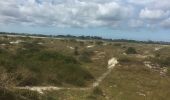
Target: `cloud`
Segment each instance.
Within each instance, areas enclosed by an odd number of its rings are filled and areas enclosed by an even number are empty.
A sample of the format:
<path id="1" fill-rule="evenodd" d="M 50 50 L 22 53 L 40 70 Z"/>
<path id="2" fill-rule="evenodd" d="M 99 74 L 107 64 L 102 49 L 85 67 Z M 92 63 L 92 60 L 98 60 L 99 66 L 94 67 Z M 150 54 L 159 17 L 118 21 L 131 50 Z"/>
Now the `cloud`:
<path id="1" fill-rule="evenodd" d="M 168 14 L 169 13 L 159 9 L 154 10 L 156 9 L 152 10 L 151 10 L 147 8 L 144 9 L 142 9 L 139 16 L 141 16 L 139 17 L 145 19 L 154 20 L 161 19 L 167 16 Z"/>
<path id="2" fill-rule="evenodd" d="M 22 0 L 20 2 L 17 0 L 13 0 L 13 2 L 9 2 L 9 0 L 5 1 L 7 2 L 1 1 L 0 0 L 0 5 L 4 8 L 0 10 L 1 16 L 0 14 L 1 17 L 5 17 L 7 16 L 12 18 L 8 19 L 14 21 L 12 22 L 17 22 L 21 24 L 26 23 L 34 25 L 46 25 L 57 26 L 61 26 L 66 27 L 64 26 L 73 27 L 82 27 L 103 26 L 107 26 L 111 24 L 113 24 L 113 26 L 119 22 L 121 20 L 123 20 L 130 15 L 128 14 L 131 13 L 131 8 L 127 7 L 125 7 L 117 2 L 112 1 L 111 3 L 107 1 L 103 4 L 101 0 L 96 0 L 92 2 L 89 2 L 81 0 L 57 0 L 59 1 L 51 0 L 29 0 L 21 2 Z"/>
<path id="3" fill-rule="evenodd" d="M 146 27 L 146 26 L 154 24 L 156 26 L 166 22 L 166 19 L 168 19 L 170 10 L 169 4 L 170 6 L 169 0 L 162 0 L 164 1 L 156 0 L 1 0 L 0 3 L 1 8 L 0 11 L 0 23 L 5 25 L 6 24 L 16 24 L 36 26 L 43 26 L 66 27 L 103 27 L 116 28 L 127 27 L 131 28 L 138 27 Z M 162 27 L 165 25 L 161 25 Z"/>
<path id="4" fill-rule="evenodd" d="M 154 2 L 156 0 L 127 0 L 128 2 L 133 4 L 140 5 L 146 5 Z"/>
<path id="5" fill-rule="evenodd" d="M 170 18 L 163 20 L 160 25 L 165 28 L 170 28 Z"/>
<path id="6" fill-rule="evenodd" d="M 143 21 L 139 20 L 138 20 L 132 19 L 134 20 L 130 20 L 128 24 L 130 27 L 135 28 L 142 27 L 144 23 Z"/>
<path id="7" fill-rule="evenodd" d="M 170 0 L 154 0 L 153 4 L 150 4 L 150 7 L 153 8 L 165 10 L 170 10 Z"/>

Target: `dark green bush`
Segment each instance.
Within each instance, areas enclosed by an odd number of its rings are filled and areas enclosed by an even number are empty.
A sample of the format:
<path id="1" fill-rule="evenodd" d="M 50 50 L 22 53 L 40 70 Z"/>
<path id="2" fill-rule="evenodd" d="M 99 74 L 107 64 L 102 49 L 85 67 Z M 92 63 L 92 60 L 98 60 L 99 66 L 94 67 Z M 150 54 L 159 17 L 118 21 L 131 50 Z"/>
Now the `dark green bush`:
<path id="1" fill-rule="evenodd" d="M 137 52 L 135 48 L 131 47 L 130 47 L 125 51 L 127 55 L 128 54 L 137 54 Z"/>

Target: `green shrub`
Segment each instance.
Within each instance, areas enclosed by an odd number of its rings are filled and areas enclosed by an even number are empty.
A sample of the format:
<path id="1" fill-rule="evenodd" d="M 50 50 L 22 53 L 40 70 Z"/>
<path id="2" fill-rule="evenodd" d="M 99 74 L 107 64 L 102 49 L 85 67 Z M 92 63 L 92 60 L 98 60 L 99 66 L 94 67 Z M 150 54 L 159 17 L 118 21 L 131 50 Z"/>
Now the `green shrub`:
<path id="1" fill-rule="evenodd" d="M 95 87 L 92 92 L 91 94 L 86 97 L 88 100 L 99 100 L 97 99 L 101 100 L 98 98 L 101 98 L 103 95 L 103 90 L 102 92 L 101 88 L 97 87 Z"/>
<path id="2" fill-rule="evenodd" d="M 122 56 L 123 57 L 119 57 L 118 61 L 124 63 L 126 63 L 131 61 L 128 57 Z"/>
<path id="3" fill-rule="evenodd" d="M 163 67 L 166 66 L 164 67 L 169 67 L 170 65 L 170 57 L 153 57 L 155 58 L 150 58 L 150 59 L 153 63 L 157 63 Z"/>
<path id="4" fill-rule="evenodd" d="M 12 89 L 14 90 L 5 89 L 1 90 L 3 89 L 0 89 L 0 100 L 51 100 L 49 99 L 45 99 L 44 96 L 43 96 L 36 92 L 27 90 L 18 90 Z"/>
<path id="5" fill-rule="evenodd" d="M 39 79 L 40 80 L 36 74 L 26 68 L 18 68 L 16 72 L 16 80 L 18 81 L 18 85 L 21 86 L 33 86 L 39 84 L 40 83 Z"/>
<path id="6" fill-rule="evenodd" d="M 7 53 L 6 50 L 5 50 L 1 48 L 0 49 L 0 54 Z"/>
<path id="7" fill-rule="evenodd" d="M 75 39 L 69 39 L 70 42 L 76 43 L 78 41 Z"/>
<path id="8" fill-rule="evenodd" d="M 1 40 L 0 38 L 0 44 L 9 44 L 9 41 L 5 40 Z"/>
<path id="9" fill-rule="evenodd" d="M 77 50 L 79 49 L 76 45 L 74 48 L 74 55 L 79 55 L 79 51 Z"/>
<path id="10" fill-rule="evenodd" d="M 21 99 L 16 98 L 16 95 L 12 92 L 5 89 L 0 88 L 0 100 L 23 100 Z"/>
<path id="11" fill-rule="evenodd" d="M 160 57 L 160 54 L 159 53 L 155 53 L 155 57 Z"/>
<path id="12" fill-rule="evenodd" d="M 103 91 L 98 87 L 95 87 L 93 90 L 93 94 L 96 95 L 103 95 Z"/>
<path id="13" fill-rule="evenodd" d="M 119 47 L 123 44 L 120 43 L 116 43 L 113 45 Z"/>
<path id="14" fill-rule="evenodd" d="M 41 95 L 37 92 L 28 90 L 16 90 L 12 93 L 15 95 L 16 95 L 17 100 L 45 100 L 43 95 Z"/>
<path id="15" fill-rule="evenodd" d="M 128 54 L 137 54 L 137 52 L 135 48 L 131 47 L 130 47 L 125 51 L 127 55 Z"/>
<path id="16" fill-rule="evenodd" d="M 82 54 L 84 55 L 80 55 L 79 58 L 79 60 L 87 63 L 91 62 L 91 60 L 89 56 Z"/>
<path id="17" fill-rule="evenodd" d="M 160 61 L 161 65 L 166 66 L 168 66 L 169 68 L 170 64 L 170 57 L 164 57 L 166 58 L 162 59 L 161 63 Z"/>
<path id="18" fill-rule="evenodd" d="M 83 86 L 85 85 L 85 81 L 91 79 L 93 79 L 92 75 L 86 70 L 84 68 L 80 67 L 76 66 L 78 65 L 71 64 L 69 65 L 64 65 L 66 66 L 65 68 L 61 68 L 61 70 L 59 71 L 57 75 L 58 75 L 57 77 L 58 79 L 67 83 L 68 83 L 79 86 Z"/>
<path id="19" fill-rule="evenodd" d="M 102 45 L 103 43 L 103 41 L 96 41 L 95 44 L 98 45 Z"/>
<path id="20" fill-rule="evenodd" d="M 9 73 L 4 69 L 6 68 L 0 67 L 0 89 L 4 89 L 9 88 L 15 86 L 15 78 L 14 74 L 10 73 Z"/>
<path id="21" fill-rule="evenodd" d="M 80 46 L 84 46 L 85 44 L 85 42 L 81 41 L 79 41 Z"/>
<path id="22" fill-rule="evenodd" d="M 83 51 L 81 55 L 79 57 L 80 61 L 86 62 L 88 62 L 86 63 L 91 62 L 91 56 L 95 53 L 93 51 L 85 50 L 87 51 Z"/>
<path id="23" fill-rule="evenodd" d="M 35 42 L 31 43 L 32 42 L 23 42 L 22 44 L 22 48 L 26 49 L 23 51 L 28 51 L 26 52 L 29 53 L 27 52 L 32 53 L 40 51 L 45 48 L 43 47 L 45 46 L 40 45 Z M 20 47 L 19 49 L 21 49 Z M 24 50 L 20 50 L 22 51 Z"/>

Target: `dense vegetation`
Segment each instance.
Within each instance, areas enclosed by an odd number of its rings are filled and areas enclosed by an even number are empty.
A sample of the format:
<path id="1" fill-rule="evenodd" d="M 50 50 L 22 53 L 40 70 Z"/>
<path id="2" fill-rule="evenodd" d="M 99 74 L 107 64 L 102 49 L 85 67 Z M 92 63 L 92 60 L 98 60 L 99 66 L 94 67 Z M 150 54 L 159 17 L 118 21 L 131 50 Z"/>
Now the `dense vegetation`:
<path id="1" fill-rule="evenodd" d="M 71 56 L 69 56 L 62 54 L 58 52 L 45 50 L 42 46 L 29 43 L 23 43 L 22 48 L 18 48 L 16 52 L 14 53 L 9 52 L 9 51 L 4 49 L 0 49 L 0 67 L 7 71 L 5 72 L 11 73 L 15 73 L 17 74 L 16 79 L 18 83 L 19 86 L 27 86 L 34 85 L 32 86 L 39 85 L 61 85 L 65 83 L 74 85 L 79 86 L 84 86 L 86 81 L 93 78 L 89 72 L 85 69 L 81 67 L 81 65 L 76 59 Z"/>
<path id="2" fill-rule="evenodd" d="M 163 67 L 169 67 L 170 65 L 170 54 L 169 53 L 170 49 L 168 48 L 163 48 L 165 49 L 161 49 L 155 52 L 154 51 L 155 55 L 154 53 L 155 57 L 151 57 L 150 59 L 154 64 L 154 62 L 158 64 Z"/>

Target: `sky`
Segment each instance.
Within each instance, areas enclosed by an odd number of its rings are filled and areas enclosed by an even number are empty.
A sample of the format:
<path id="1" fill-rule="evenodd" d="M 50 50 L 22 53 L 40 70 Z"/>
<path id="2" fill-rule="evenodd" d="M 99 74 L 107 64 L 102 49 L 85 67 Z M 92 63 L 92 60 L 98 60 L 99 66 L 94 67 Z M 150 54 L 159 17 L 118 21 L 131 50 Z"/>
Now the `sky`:
<path id="1" fill-rule="evenodd" d="M 170 0 L 0 0 L 0 31 L 5 32 L 33 33 L 41 34 L 64 35 L 70 34 L 73 35 L 81 35 L 100 36 L 105 38 L 120 39 L 148 40 L 161 41 L 170 41 Z"/>

